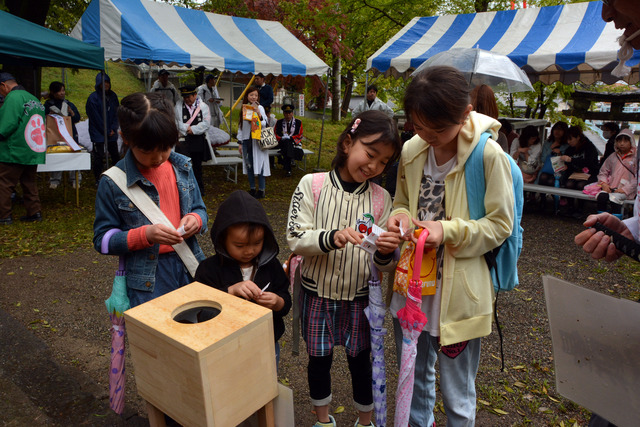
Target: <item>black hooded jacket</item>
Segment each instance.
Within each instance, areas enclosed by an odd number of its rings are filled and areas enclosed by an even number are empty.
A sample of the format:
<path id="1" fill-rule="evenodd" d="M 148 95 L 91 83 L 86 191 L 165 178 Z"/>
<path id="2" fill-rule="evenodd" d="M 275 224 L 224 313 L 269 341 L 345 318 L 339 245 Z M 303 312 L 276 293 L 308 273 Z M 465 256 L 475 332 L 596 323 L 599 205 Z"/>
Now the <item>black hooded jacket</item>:
<path id="1" fill-rule="evenodd" d="M 226 292 L 230 286 L 243 281 L 241 268 L 235 260 L 229 256 L 223 239 L 226 235 L 225 230 L 232 225 L 240 223 L 253 223 L 263 225 L 265 230 L 263 248 L 254 261 L 257 268 L 254 277 L 253 282 L 262 289 L 270 282 L 268 292 L 272 292 L 284 299 L 284 305 L 281 311 L 273 311 L 274 333 L 276 341 L 281 337 L 285 329 L 283 317 L 289 312 L 291 305 L 291 297 L 288 290 L 289 281 L 277 256 L 279 252 L 279 248 L 265 211 L 261 204 L 245 191 L 236 190 L 220 205 L 211 230 L 211 237 L 216 253 L 202 262 L 196 271 L 195 280 Z"/>

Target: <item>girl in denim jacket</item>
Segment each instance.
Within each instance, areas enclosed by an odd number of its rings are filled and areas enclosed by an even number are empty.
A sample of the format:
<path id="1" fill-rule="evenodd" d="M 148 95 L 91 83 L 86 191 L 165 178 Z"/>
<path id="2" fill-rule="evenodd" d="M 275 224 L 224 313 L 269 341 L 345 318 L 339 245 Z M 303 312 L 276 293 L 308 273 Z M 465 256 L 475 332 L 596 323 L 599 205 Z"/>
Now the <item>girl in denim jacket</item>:
<path id="1" fill-rule="evenodd" d="M 132 308 L 136 306 L 190 283 L 192 278 L 171 245 L 186 241 L 198 261 L 202 261 L 205 257 L 196 240 L 196 234 L 206 232 L 208 216 L 189 159 L 172 151 L 178 139 L 172 105 L 160 93 L 134 93 L 124 98 L 118 110 L 118 117 L 124 142 L 128 147 L 128 153 L 115 165 L 126 173 L 128 187 L 138 185 L 160 208 L 173 225 L 173 229 L 161 224 L 153 225 L 137 207 L 107 175 L 101 178 L 96 196 L 93 246 L 99 251 L 104 237 L 109 230 L 118 229 L 110 238 L 108 244 L 108 254 L 124 256 L 127 276 L 127 291 Z M 182 235 L 177 229 L 185 230 Z"/>

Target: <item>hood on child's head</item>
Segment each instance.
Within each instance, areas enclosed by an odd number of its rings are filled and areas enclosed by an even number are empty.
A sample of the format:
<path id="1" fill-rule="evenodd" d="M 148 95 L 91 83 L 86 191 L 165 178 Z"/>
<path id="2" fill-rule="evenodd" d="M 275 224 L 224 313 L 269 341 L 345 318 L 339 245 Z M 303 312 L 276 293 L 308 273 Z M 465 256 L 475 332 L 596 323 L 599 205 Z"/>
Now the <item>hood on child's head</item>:
<path id="1" fill-rule="evenodd" d="M 103 73 L 104 75 L 104 81 L 111 83 L 110 82 L 110 77 L 105 73 L 99 72 L 96 76 L 95 82 L 96 80 L 96 82 L 94 87 L 97 92 L 98 90 L 101 85 L 103 81 Z"/>
<path id="2" fill-rule="evenodd" d="M 243 223 L 253 223 L 262 225 L 265 229 L 263 248 L 259 258 L 259 264 L 264 264 L 279 254 L 279 247 L 265 211 L 261 203 L 244 190 L 236 190 L 227 197 L 219 207 L 213 224 L 211 230 L 211 239 L 216 252 L 228 258 L 225 243 L 222 238 L 227 234 L 223 232 L 232 225 Z"/>

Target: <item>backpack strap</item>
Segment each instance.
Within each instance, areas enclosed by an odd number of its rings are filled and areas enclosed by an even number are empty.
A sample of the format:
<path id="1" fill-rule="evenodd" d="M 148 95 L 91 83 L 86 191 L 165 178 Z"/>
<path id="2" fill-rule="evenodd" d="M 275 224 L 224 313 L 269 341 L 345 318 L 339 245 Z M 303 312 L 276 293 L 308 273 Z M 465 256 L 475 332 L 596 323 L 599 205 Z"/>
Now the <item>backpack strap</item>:
<path id="1" fill-rule="evenodd" d="M 384 213 L 384 189 L 379 185 L 372 182 L 368 182 L 372 189 L 372 195 L 373 211 L 374 219 L 379 222 Z"/>
<path id="2" fill-rule="evenodd" d="M 484 131 L 478 143 L 465 163 L 465 175 L 467 198 L 470 216 L 470 219 L 478 220 L 485 216 L 484 198 L 486 190 L 484 171 L 484 149 L 490 134 Z M 499 292 L 496 292 L 496 296 L 494 304 L 494 319 L 496 323 L 496 328 L 499 334 L 502 369 L 504 372 L 504 361 L 503 340 L 502 331 L 499 322 L 497 311 L 497 300 Z M 497 248 L 484 254 L 492 280 L 494 277 L 499 280 L 496 274 L 491 273 L 497 269 L 496 258 L 496 254 L 500 247 Z M 498 282 L 498 291 L 500 287 Z"/>
<path id="3" fill-rule="evenodd" d="M 484 197 L 486 189 L 484 170 L 484 149 L 490 133 L 485 131 L 481 136 L 479 140 L 465 164 L 465 174 L 467 198 L 469 207 L 470 219 L 477 220 L 485 216 L 486 212 L 484 206 Z"/>

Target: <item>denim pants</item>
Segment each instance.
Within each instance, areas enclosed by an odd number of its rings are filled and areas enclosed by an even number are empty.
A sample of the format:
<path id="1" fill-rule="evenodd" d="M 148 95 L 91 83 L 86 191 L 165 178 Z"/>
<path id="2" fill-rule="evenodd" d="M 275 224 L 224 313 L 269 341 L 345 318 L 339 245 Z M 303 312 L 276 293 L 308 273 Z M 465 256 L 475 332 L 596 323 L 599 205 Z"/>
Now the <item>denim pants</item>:
<path id="1" fill-rule="evenodd" d="M 474 426 L 476 411 L 476 399 L 475 380 L 479 363 L 481 348 L 481 341 L 479 337 L 468 341 L 466 347 L 454 357 L 448 356 L 439 349 L 438 337 L 433 337 L 428 333 L 423 331 L 418 338 L 414 386 L 410 417 L 410 426 L 415 427 L 433 426 L 434 420 L 433 411 L 436 399 L 436 379 L 435 362 L 439 360 L 440 376 L 440 388 L 447 417 L 447 427 Z M 395 317 L 393 322 L 398 361 L 400 366 L 402 346 L 402 330 L 398 321 Z"/>
<path id="2" fill-rule="evenodd" d="M 242 146 L 243 156 L 246 167 L 248 179 L 249 181 L 250 189 L 254 190 L 256 189 L 255 182 L 254 166 L 253 155 L 253 143 L 252 139 L 242 140 Z M 258 176 L 258 189 L 264 191 L 266 187 L 266 181 L 264 175 L 260 174 Z"/>

